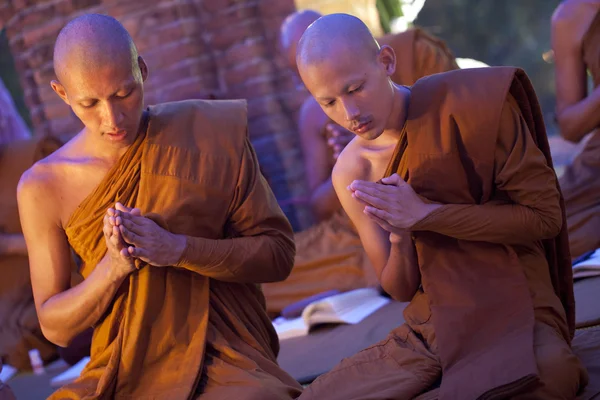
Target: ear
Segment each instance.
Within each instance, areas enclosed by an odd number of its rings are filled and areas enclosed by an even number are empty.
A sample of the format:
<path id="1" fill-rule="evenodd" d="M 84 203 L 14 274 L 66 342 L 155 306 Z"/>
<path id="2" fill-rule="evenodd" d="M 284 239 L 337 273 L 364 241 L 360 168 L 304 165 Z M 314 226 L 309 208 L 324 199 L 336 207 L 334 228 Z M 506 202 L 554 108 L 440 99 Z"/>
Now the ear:
<path id="1" fill-rule="evenodd" d="M 147 78 L 149 73 L 147 65 L 144 60 L 141 56 L 138 56 L 138 66 L 139 66 L 142 78 L 142 81 L 145 82 Z"/>
<path id="2" fill-rule="evenodd" d="M 377 58 L 379 62 L 385 69 L 387 75 L 389 76 L 393 75 L 396 69 L 396 56 L 394 51 L 391 47 L 387 45 L 382 45 Z"/>
<path id="3" fill-rule="evenodd" d="M 68 105 L 70 105 L 66 92 L 63 85 L 57 80 L 52 80 L 50 84 L 55 93 Z"/>

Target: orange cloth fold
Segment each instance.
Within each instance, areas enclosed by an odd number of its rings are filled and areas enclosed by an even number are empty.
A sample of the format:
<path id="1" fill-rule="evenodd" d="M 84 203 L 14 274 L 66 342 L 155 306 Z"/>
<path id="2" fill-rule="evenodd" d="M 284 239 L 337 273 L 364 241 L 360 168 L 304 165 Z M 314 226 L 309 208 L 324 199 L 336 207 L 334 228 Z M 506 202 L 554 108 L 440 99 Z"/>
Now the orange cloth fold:
<path id="1" fill-rule="evenodd" d="M 574 329 L 574 306 L 571 270 L 563 203 L 554 173 L 541 111 L 528 77 L 519 69 L 498 67 L 441 74 L 422 79 L 412 89 L 411 102 L 406 126 L 408 181 L 416 192 L 427 199 L 444 205 L 414 227 L 414 235 L 424 291 L 428 294 L 443 373 L 440 398 L 496 398 L 522 392 L 536 384 L 537 370 L 534 352 L 534 321 L 539 320 L 549 325 L 569 343 Z"/>

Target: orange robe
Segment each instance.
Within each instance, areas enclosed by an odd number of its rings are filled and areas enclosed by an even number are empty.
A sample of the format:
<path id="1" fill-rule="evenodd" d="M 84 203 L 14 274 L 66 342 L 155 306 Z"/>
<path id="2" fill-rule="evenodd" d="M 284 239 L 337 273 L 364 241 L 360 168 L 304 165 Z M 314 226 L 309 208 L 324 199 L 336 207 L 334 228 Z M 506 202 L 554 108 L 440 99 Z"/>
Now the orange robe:
<path id="1" fill-rule="evenodd" d="M 141 263 L 120 288 L 105 315 L 95 326 L 91 349 L 91 360 L 78 380 L 56 392 L 51 399 L 149 398 L 158 399 L 214 399 L 237 398 L 291 399 L 300 392 L 300 385 L 277 366 L 278 339 L 265 310 L 264 298 L 257 283 L 284 279 L 291 270 L 294 252 L 292 230 L 260 172 L 254 151 L 248 139 L 246 109 L 244 101 L 194 101 L 161 104 L 148 109 L 147 127 L 94 191 L 88 196 L 71 216 L 66 229 L 69 242 L 82 261 L 81 275 L 87 277 L 104 255 L 106 248 L 102 233 L 102 219 L 107 209 L 117 201 L 140 208 L 143 214 L 173 233 L 187 235 L 187 247 L 177 267 L 155 267 Z"/>
<path id="2" fill-rule="evenodd" d="M 346 291 L 358 288 L 377 285 L 377 278 L 363 249 L 356 231 L 344 212 L 341 210 L 329 220 L 320 223 L 302 232 L 297 233 L 295 237 L 297 252 L 293 270 L 289 278 L 282 282 L 272 283 L 263 286 L 269 312 L 273 314 L 279 313 L 284 307 L 310 296 L 330 290 Z M 443 41 L 418 28 L 414 28 L 401 33 L 387 35 L 377 40 L 382 44 L 387 44 L 393 48 L 398 58 L 395 74 L 390 78 L 396 83 L 402 85 L 411 85 L 423 76 L 458 69 L 455 58 Z M 325 128 L 326 123 L 333 122 L 325 118 L 322 133 L 326 141 L 328 132 Z"/>
<path id="3" fill-rule="evenodd" d="M 0 269 L 1 273 L 0 286 L 0 357 L 8 364 L 19 369 L 31 369 L 28 353 L 30 349 L 38 349 L 43 359 L 47 361 L 56 357 L 56 346 L 52 344 L 43 336 L 36 313 L 30 279 L 29 264 L 27 255 L 0 255 Z M 19 140 L 0 145 L 0 210 L 0 232 L 10 234 L 22 234 L 18 211 L 16 191 L 18 182 L 23 172 L 29 168 L 37 161 L 47 156 L 61 146 L 60 140 L 50 137 L 39 139 Z"/>
<path id="4" fill-rule="evenodd" d="M 586 252 L 600 247 L 600 130 L 596 130 L 592 135 L 582 151 L 576 158 L 571 165 L 567 166 L 564 173 L 559 180 L 564 195 L 571 253 L 574 258 L 579 256 Z M 582 45 L 582 51 L 585 64 L 592 76 L 596 88 L 600 83 L 600 13 L 598 13 L 589 30 L 585 36 Z"/>
<path id="5" fill-rule="evenodd" d="M 318 379 L 305 390 L 300 399 L 381 399 L 396 398 L 485 399 L 517 398 L 526 392 L 534 398 L 574 398 L 579 386 L 586 384 L 587 374 L 569 348 L 574 329 L 574 304 L 570 261 L 561 195 L 552 166 L 542 115 L 530 82 L 522 71 L 511 68 L 486 68 L 451 72 L 422 79 L 413 86 L 408 117 L 403 133 L 385 175 L 399 173 L 423 198 L 443 205 L 413 228 L 413 238 L 423 285 L 404 312 L 406 323 L 392 332 L 387 339 L 342 362 L 336 369 Z"/>

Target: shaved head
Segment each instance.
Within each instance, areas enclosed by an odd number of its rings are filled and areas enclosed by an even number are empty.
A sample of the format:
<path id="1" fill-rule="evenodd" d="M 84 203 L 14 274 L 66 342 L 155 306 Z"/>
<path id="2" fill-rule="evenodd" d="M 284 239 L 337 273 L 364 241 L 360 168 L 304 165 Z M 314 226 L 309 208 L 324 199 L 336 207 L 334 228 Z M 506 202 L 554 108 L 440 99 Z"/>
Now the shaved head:
<path id="1" fill-rule="evenodd" d="M 97 14 L 85 14 L 71 21 L 60 31 L 55 44 L 53 61 L 55 73 L 58 79 L 51 82 L 51 86 L 63 101 L 68 104 L 76 115 L 84 124 L 89 137 L 102 138 L 113 145 L 129 145 L 137 135 L 144 104 L 144 93 L 143 84 L 148 74 L 147 66 L 139 55 L 131 37 L 125 28 L 113 17 Z"/>
<path id="2" fill-rule="evenodd" d="M 287 56 L 289 65 L 294 69 L 296 69 L 296 49 L 299 41 L 307 27 L 323 15 L 313 10 L 302 10 L 289 15 L 283 22 L 280 31 L 280 41 L 281 49 L 286 56 Z"/>
<path id="3" fill-rule="evenodd" d="M 378 43 L 366 25 L 359 18 L 346 14 L 330 14 L 320 18 L 307 28 L 301 38 L 297 48 L 296 57 L 297 64 L 317 63 L 329 58 L 333 53 L 342 51 L 351 52 L 357 57 L 366 57 L 370 59 L 375 60 L 380 48 Z"/>
<path id="4" fill-rule="evenodd" d="M 395 72 L 396 57 L 392 48 L 385 45 L 380 47 L 367 27 L 359 18 L 346 14 L 331 14 L 319 18 L 306 29 L 298 45 L 296 59 L 299 74 L 305 86 L 319 104 L 329 118 L 367 140 L 374 140 L 383 133 L 396 103 L 394 100 L 397 90 L 389 77 Z"/>
<path id="5" fill-rule="evenodd" d="M 53 61 L 55 72 L 61 83 L 68 75 L 67 71 L 75 66 L 89 68 L 109 62 L 130 62 L 133 67 L 137 66 L 138 53 L 131 37 L 122 25 L 114 18 L 106 15 L 96 14 L 86 14 L 71 21 L 60 31 L 55 44 Z"/>

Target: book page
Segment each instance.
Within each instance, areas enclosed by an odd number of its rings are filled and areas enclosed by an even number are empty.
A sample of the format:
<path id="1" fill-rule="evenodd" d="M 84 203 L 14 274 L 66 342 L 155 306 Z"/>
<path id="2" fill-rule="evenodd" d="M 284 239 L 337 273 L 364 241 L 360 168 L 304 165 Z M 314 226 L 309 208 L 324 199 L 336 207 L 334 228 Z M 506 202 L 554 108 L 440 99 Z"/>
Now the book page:
<path id="1" fill-rule="evenodd" d="M 309 327 L 305 323 L 303 317 L 299 317 L 292 319 L 286 319 L 282 317 L 278 317 L 273 321 L 273 325 L 278 336 L 280 340 L 289 338 L 294 337 L 303 336 L 307 335 L 309 331 Z"/>
<path id="2" fill-rule="evenodd" d="M 589 277 L 600 276 L 600 249 L 594 252 L 590 257 L 585 260 L 573 265 L 573 271 L 574 279 L 579 279 Z"/>

